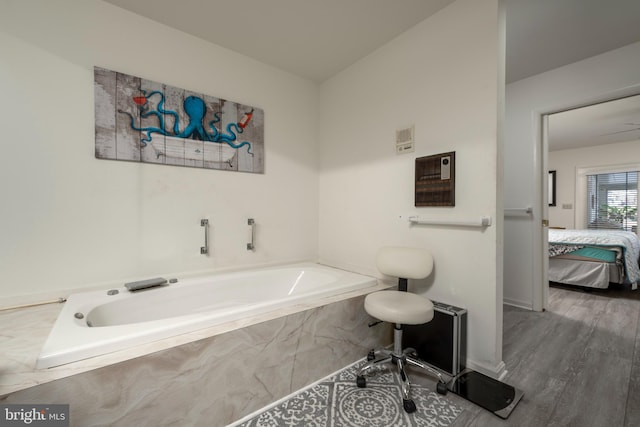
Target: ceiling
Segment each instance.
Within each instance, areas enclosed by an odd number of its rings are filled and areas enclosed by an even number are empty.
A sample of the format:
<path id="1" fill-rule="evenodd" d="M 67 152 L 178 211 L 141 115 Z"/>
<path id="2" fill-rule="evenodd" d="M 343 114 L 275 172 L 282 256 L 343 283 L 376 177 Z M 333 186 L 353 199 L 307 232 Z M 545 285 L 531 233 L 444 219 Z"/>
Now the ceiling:
<path id="1" fill-rule="evenodd" d="M 234 0 L 106 0 L 107 2 L 208 41 L 311 80 L 321 83 L 454 1 L 451 0 Z"/>
<path id="2" fill-rule="evenodd" d="M 506 0 L 506 70 L 508 83 L 528 77 L 636 42 L 640 40 L 640 0 Z"/>
<path id="3" fill-rule="evenodd" d="M 635 140 L 640 140 L 640 95 L 620 99 L 550 115 L 548 122 L 550 151 L 579 148 L 590 146 L 602 145 Z"/>
<path id="4" fill-rule="evenodd" d="M 452 0 L 181 0 L 104 0 L 109 3 L 310 80 L 321 83 L 448 5 Z M 640 40 L 640 0 L 503 0 L 506 7 L 506 78 L 509 83 L 566 65 Z M 600 106 L 597 111 L 601 114 L 604 128 L 592 131 L 589 145 L 616 142 L 612 134 L 598 141 L 596 136 L 620 131 L 619 137 L 634 136 L 625 123 L 639 123 L 638 115 L 610 119 L 611 112 Z M 580 122 L 574 117 L 566 120 L 585 132 L 601 119 L 587 112 L 588 122 Z M 555 150 L 561 142 L 559 135 L 550 139 L 550 149 Z M 575 136 L 561 138 L 574 141 L 565 144 L 576 144 Z"/>
<path id="5" fill-rule="evenodd" d="M 109 3 L 300 76 L 319 82 L 324 81 L 410 28 L 447 6 L 451 0 L 189 0 L 104 0 Z M 507 82 L 511 82 L 562 66 L 640 40 L 640 0 L 505 0 L 507 21 L 506 64 Z"/>

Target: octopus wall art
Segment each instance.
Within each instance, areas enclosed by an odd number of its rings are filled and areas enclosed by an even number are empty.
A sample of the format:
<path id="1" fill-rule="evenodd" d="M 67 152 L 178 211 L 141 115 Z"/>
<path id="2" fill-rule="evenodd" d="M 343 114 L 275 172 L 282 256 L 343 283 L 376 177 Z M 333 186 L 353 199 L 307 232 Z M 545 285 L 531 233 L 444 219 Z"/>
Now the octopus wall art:
<path id="1" fill-rule="evenodd" d="M 102 68 L 94 67 L 95 114 L 95 152 L 97 158 L 248 172 L 264 173 L 264 113 L 261 109 L 190 91 Z"/>

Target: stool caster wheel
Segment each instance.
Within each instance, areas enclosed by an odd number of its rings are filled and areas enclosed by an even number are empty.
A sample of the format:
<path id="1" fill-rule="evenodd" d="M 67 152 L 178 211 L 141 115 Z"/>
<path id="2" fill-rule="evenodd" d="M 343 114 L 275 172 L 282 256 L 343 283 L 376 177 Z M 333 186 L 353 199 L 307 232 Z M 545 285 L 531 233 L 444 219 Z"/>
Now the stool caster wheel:
<path id="1" fill-rule="evenodd" d="M 367 361 L 371 361 L 375 359 L 375 352 L 374 350 L 370 350 L 367 356 Z"/>
<path id="2" fill-rule="evenodd" d="M 403 351 L 405 355 L 413 357 L 417 359 L 420 359 L 417 352 L 414 348 L 407 348 Z"/>
<path id="3" fill-rule="evenodd" d="M 412 413 L 416 411 L 416 406 L 413 400 L 403 399 L 403 404 L 404 410 L 408 413 Z"/>
<path id="4" fill-rule="evenodd" d="M 359 376 L 361 375 L 357 376 L 356 383 L 359 388 L 365 388 L 366 386 L 366 380 L 364 376 Z"/>
<path id="5" fill-rule="evenodd" d="M 447 387 L 446 383 L 440 382 L 438 382 L 437 385 L 436 390 L 438 394 L 446 395 L 448 390 L 447 391 Z"/>

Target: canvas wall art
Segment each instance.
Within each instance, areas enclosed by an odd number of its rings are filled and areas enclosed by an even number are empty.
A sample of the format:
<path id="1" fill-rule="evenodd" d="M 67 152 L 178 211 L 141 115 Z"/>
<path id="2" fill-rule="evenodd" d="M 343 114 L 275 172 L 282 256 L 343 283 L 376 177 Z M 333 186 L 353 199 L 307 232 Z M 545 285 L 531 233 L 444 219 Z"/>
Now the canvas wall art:
<path id="1" fill-rule="evenodd" d="M 256 173 L 264 173 L 264 111 L 258 108 L 179 88 L 102 68 L 94 67 L 95 116 L 95 152 L 96 158 Z"/>

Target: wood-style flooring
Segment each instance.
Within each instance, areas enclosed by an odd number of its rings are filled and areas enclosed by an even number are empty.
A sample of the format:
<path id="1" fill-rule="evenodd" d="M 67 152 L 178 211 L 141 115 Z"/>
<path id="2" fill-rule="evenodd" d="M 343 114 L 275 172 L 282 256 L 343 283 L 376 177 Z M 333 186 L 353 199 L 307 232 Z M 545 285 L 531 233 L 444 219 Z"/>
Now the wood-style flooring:
<path id="1" fill-rule="evenodd" d="M 640 332 L 638 327 L 640 315 L 640 292 L 621 289 L 586 292 L 582 290 L 551 286 L 549 294 L 549 309 L 545 312 L 533 312 L 508 306 L 504 307 L 503 359 L 509 371 L 504 381 L 524 391 L 524 396 L 508 419 L 504 420 L 450 393 L 446 395 L 465 409 L 454 423 L 454 427 L 491 426 L 545 427 L 549 426 L 612 427 L 640 427 Z"/>
<path id="2" fill-rule="evenodd" d="M 504 420 L 450 392 L 445 397 L 463 409 L 450 427 L 499 427 L 503 426 L 524 427 L 640 427 L 640 290 L 616 289 L 586 291 L 580 288 L 554 286 L 549 289 L 549 309 L 544 312 L 535 312 L 504 305 L 503 327 L 503 359 L 507 368 L 507 374 L 503 381 L 523 391 L 524 395 L 508 419 Z M 409 368 L 409 375 L 412 382 L 426 386 L 435 391 L 435 380 L 421 371 Z"/>

